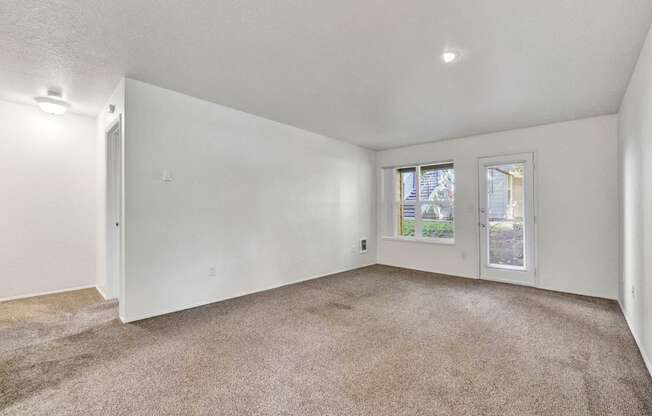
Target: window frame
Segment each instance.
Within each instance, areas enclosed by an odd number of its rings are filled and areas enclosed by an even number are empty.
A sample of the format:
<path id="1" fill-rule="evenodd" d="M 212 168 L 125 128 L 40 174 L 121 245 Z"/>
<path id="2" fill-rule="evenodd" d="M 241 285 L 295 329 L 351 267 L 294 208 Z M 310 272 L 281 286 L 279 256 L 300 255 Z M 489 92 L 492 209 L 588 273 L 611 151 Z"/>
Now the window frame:
<path id="1" fill-rule="evenodd" d="M 422 207 L 427 206 L 436 205 L 435 201 L 422 200 L 421 191 L 421 176 L 422 168 L 450 165 L 455 175 L 455 165 L 454 161 L 447 161 L 445 162 L 425 163 L 401 166 L 393 168 L 394 192 L 392 215 L 393 229 L 393 236 L 387 238 L 397 240 L 451 245 L 455 243 L 456 226 L 455 215 L 455 198 L 453 197 L 451 209 L 453 214 L 452 216 L 453 238 L 431 237 L 426 237 L 422 235 L 423 224 L 422 213 Z M 414 169 L 415 175 L 415 200 L 407 203 L 403 199 L 403 194 L 401 176 L 401 171 L 409 170 Z M 401 213 L 401 208 L 407 205 L 414 207 L 414 236 L 401 235 L 402 225 L 403 219 Z"/>

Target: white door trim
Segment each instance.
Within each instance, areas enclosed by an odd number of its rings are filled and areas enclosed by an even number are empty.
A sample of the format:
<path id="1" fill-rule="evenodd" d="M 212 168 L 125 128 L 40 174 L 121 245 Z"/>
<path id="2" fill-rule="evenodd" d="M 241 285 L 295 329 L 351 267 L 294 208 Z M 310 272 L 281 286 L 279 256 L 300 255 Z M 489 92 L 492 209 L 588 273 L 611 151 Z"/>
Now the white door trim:
<path id="1" fill-rule="evenodd" d="M 106 221 L 106 284 L 110 298 L 119 298 L 122 286 L 123 250 L 124 239 L 122 230 L 124 226 L 123 221 L 123 201 L 124 197 L 123 163 L 122 116 L 121 114 L 105 129 L 106 163 L 106 199 L 105 203 Z M 111 134 L 117 129 L 118 133 L 117 143 L 112 142 Z M 116 200 L 111 200 L 110 190 L 117 193 Z M 119 225 L 116 232 L 116 221 Z"/>

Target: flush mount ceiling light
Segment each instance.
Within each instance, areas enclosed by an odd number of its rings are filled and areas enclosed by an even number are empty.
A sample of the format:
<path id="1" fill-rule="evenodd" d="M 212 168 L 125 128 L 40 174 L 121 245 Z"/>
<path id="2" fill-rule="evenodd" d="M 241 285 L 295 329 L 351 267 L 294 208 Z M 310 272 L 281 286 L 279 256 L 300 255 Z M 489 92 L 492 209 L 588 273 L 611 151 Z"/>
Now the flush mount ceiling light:
<path id="1" fill-rule="evenodd" d="M 61 115 L 65 113 L 71 106 L 69 103 L 63 100 L 61 92 L 51 89 L 47 91 L 47 96 L 42 96 L 34 98 L 37 103 L 41 109 L 45 112 L 49 114 L 57 115 Z"/>
<path id="2" fill-rule="evenodd" d="M 446 52 L 442 53 L 441 58 L 442 59 L 444 63 L 451 63 L 456 60 L 458 56 L 457 53 L 456 53 L 452 51 L 444 51 Z"/>

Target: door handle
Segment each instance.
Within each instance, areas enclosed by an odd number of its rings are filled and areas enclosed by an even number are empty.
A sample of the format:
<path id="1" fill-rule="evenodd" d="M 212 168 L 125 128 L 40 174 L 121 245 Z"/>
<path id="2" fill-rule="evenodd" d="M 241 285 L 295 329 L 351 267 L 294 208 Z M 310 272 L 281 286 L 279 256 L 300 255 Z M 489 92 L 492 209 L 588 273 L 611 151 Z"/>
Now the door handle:
<path id="1" fill-rule="evenodd" d="M 486 228 L 486 225 L 482 223 L 479 223 L 479 226 L 482 228 Z"/>
<path id="2" fill-rule="evenodd" d="M 115 222 L 115 226 L 118 227 L 119 226 L 119 222 Z"/>

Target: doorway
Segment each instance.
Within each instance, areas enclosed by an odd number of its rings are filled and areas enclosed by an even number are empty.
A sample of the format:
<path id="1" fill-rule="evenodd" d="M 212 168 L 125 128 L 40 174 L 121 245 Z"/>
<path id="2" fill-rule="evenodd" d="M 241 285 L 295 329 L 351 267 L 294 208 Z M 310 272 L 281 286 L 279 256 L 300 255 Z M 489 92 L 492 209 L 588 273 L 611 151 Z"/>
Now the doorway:
<path id="1" fill-rule="evenodd" d="M 510 283 L 534 286 L 536 274 L 534 210 L 534 160 L 532 152 L 520 154 L 483 158 L 479 158 L 479 206 L 480 248 L 480 278 Z"/>
<path id="2" fill-rule="evenodd" d="M 121 231 L 122 225 L 122 159 L 121 116 L 106 130 L 106 241 L 106 273 L 108 297 L 118 299 L 120 286 L 122 248 L 122 235 Z"/>

